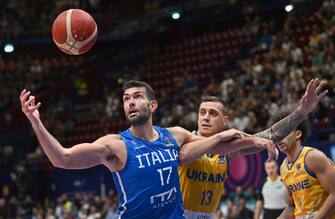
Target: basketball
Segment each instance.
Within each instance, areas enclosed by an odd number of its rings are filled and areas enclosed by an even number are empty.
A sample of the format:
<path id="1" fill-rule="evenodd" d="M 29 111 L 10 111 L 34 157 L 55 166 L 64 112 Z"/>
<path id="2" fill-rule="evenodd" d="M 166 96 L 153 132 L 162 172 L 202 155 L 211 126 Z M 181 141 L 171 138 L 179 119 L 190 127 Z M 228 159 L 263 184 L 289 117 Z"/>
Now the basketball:
<path id="1" fill-rule="evenodd" d="M 97 38 L 97 32 L 98 32 L 96 23 L 92 16 L 88 13 L 82 10 L 78 9 L 70 9 L 65 11 L 58 15 L 53 24 L 52 29 L 52 36 L 55 43 L 60 50 L 68 54 L 73 55 L 79 55 L 84 53 L 91 49 L 95 43 Z"/>

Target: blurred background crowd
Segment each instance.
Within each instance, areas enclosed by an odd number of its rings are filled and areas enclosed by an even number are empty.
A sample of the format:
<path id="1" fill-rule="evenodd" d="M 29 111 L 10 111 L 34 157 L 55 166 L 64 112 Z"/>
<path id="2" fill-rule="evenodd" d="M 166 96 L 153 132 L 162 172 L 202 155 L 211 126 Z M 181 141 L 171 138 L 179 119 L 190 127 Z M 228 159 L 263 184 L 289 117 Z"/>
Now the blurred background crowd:
<path id="1" fill-rule="evenodd" d="M 121 84 L 128 79 L 144 80 L 154 87 L 160 105 L 155 116 L 155 123 L 164 126 L 178 125 L 192 130 L 196 129 L 197 109 L 201 95 L 217 95 L 222 97 L 226 103 L 230 118 L 230 126 L 252 134 L 267 128 L 270 118 L 279 113 L 292 111 L 303 93 L 309 80 L 316 77 L 327 81 L 329 94 L 309 117 L 312 134 L 308 143 L 330 145 L 335 142 L 335 56 L 335 1 L 241 1 L 237 0 L 223 1 L 210 0 L 166 1 L 162 0 L 120 1 L 95 0 L 47 1 L 38 0 L 26 1 L 1 1 L 0 26 L 0 41 L 3 47 L 9 43 L 15 46 L 14 52 L 0 54 L 0 161 L 1 179 L 0 218 L 115 218 L 114 212 L 117 207 L 117 197 L 113 189 L 100 193 L 83 191 L 54 195 L 54 169 L 41 151 L 28 123 L 19 110 L 19 94 L 23 88 L 29 89 L 42 103 L 41 116 L 47 128 L 66 146 L 85 141 L 90 142 L 107 133 L 120 131 L 126 127 L 121 100 Z M 58 13 L 69 8 L 81 8 L 92 14 L 98 23 L 99 35 L 97 45 L 86 55 L 75 57 L 61 54 L 51 41 L 51 25 Z M 217 214 L 218 218 L 252 218 L 259 185 L 247 188 L 238 186 L 232 191 L 225 191 Z M 181 17 L 177 20 L 172 20 L 170 14 L 179 12 Z M 291 12 L 287 7 L 288 3 L 295 7 Z"/>

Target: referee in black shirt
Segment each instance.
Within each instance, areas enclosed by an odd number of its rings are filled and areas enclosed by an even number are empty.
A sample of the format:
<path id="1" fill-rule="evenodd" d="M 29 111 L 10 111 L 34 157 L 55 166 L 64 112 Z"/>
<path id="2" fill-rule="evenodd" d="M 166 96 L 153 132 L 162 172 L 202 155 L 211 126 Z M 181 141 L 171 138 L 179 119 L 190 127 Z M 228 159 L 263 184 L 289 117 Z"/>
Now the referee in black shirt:
<path id="1" fill-rule="evenodd" d="M 261 192 L 259 194 L 256 206 L 254 219 L 261 219 L 261 213 L 263 208 L 263 219 L 276 219 L 280 215 L 284 208 L 288 206 L 288 192 L 279 175 L 278 174 L 278 166 L 275 160 L 270 161 L 265 163 L 265 169 L 267 177 L 264 183 L 263 183 Z"/>

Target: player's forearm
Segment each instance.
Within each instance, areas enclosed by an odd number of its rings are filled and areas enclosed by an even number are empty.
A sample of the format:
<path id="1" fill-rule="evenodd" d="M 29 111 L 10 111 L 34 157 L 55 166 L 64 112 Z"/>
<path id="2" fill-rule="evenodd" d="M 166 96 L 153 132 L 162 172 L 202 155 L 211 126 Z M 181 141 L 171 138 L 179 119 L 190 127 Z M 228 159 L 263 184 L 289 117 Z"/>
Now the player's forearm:
<path id="1" fill-rule="evenodd" d="M 39 122 L 34 122 L 33 121 L 32 126 L 37 137 L 39 142 L 47 156 L 53 165 L 57 167 L 62 167 L 65 162 L 66 155 L 66 150 L 46 129 L 41 121 L 37 121 Z"/>
<path id="2" fill-rule="evenodd" d="M 315 219 L 320 219 L 327 218 L 335 212 L 334 205 L 335 207 L 335 196 L 334 194 L 330 194 L 326 200 L 322 207 L 317 215 L 312 218 Z"/>
<path id="3" fill-rule="evenodd" d="M 179 153 L 179 161 L 181 164 L 185 164 L 191 162 L 196 159 L 207 153 L 216 145 L 222 140 L 222 139 L 219 133 L 210 137 L 199 140 L 182 145 L 180 150 Z"/>
<path id="4" fill-rule="evenodd" d="M 281 214 L 277 219 L 290 219 L 294 214 L 294 210 L 293 206 L 289 206 L 285 208 Z"/>
<path id="5" fill-rule="evenodd" d="M 273 125 L 268 129 L 259 133 L 256 133 L 255 136 L 264 138 L 269 139 L 276 143 L 280 141 L 296 129 L 296 128 L 304 119 L 307 115 L 303 112 L 300 110 L 295 110 L 290 114 Z"/>
<path id="6" fill-rule="evenodd" d="M 261 132 L 255 134 L 254 136 L 259 137 L 265 138 L 271 140 L 276 143 L 280 141 L 284 138 L 289 134 L 294 131 L 299 124 L 303 121 L 305 114 L 298 110 L 295 110 L 290 114 L 270 127 L 270 128 Z M 244 148 L 239 151 L 235 152 L 233 157 L 234 157 L 239 154 L 252 154 L 257 153 L 265 149 L 255 146 L 251 146 L 253 147 Z"/>
<path id="7" fill-rule="evenodd" d="M 213 147 L 210 151 L 209 153 L 216 154 L 229 154 L 238 151 L 246 150 L 250 148 L 254 148 L 253 146 L 255 145 L 255 141 L 253 136 L 247 136 L 243 139 L 237 138 L 230 141 L 225 142 L 221 142 Z"/>

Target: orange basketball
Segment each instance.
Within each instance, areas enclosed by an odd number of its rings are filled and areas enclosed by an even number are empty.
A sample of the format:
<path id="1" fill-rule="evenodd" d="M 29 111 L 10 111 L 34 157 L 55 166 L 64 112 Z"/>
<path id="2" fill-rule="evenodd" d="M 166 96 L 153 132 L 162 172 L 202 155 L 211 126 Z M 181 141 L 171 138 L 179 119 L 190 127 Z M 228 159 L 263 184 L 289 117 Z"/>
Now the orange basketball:
<path id="1" fill-rule="evenodd" d="M 79 9 L 70 9 L 65 11 L 58 15 L 53 24 L 52 29 L 52 36 L 55 43 L 59 49 L 68 54 L 75 55 L 79 55 L 84 53 L 88 51 L 95 44 L 97 37 L 97 26 L 95 21 L 91 15 L 84 11 Z"/>

